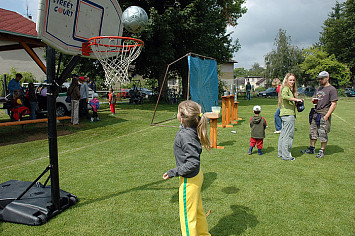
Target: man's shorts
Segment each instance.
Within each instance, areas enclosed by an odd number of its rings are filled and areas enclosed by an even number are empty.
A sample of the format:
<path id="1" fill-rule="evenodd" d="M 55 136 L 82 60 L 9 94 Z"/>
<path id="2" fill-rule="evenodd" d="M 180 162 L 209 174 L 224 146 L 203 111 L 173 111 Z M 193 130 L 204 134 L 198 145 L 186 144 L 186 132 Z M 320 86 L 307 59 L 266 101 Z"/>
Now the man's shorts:
<path id="1" fill-rule="evenodd" d="M 325 122 L 323 115 L 318 126 L 313 118 L 312 121 L 310 125 L 309 132 L 310 139 L 317 140 L 318 138 L 320 142 L 328 142 L 328 135 L 327 135 L 330 131 L 331 123 L 330 118 L 326 121 Z"/>

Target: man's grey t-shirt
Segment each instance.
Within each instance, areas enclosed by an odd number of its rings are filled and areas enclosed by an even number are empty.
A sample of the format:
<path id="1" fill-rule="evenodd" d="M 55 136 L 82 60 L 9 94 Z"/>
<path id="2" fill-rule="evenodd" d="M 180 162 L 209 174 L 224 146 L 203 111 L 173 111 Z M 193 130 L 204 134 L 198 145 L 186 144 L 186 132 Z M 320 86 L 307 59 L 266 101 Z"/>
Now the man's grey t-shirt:
<path id="1" fill-rule="evenodd" d="M 331 85 L 324 87 L 322 87 L 322 86 L 316 89 L 315 94 L 314 92 L 314 97 L 319 99 L 318 100 L 316 109 L 317 111 L 325 109 L 328 110 L 331 105 L 331 102 L 337 101 L 338 99 L 337 91 L 335 87 Z"/>

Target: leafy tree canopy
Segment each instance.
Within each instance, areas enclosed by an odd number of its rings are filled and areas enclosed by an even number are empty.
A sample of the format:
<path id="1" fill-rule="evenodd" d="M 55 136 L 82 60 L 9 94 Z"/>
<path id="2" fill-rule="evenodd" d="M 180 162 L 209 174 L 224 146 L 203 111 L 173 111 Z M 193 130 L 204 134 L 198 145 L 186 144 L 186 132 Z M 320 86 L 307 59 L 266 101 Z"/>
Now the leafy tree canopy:
<path id="1" fill-rule="evenodd" d="M 334 55 L 329 55 L 323 48 L 317 47 L 311 47 L 303 50 L 303 54 L 305 58 L 304 62 L 300 66 L 303 71 L 311 78 L 311 83 L 316 84 L 317 80 L 316 81 L 317 76 L 321 71 L 325 71 L 329 72 L 331 80 L 332 85 L 336 86 L 336 87 L 349 85 L 350 81 L 350 71 L 346 64 L 339 62 Z"/>
<path id="2" fill-rule="evenodd" d="M 280 29 L 275 39 L 274 45 L 277 47 L 274 49 L 265 56 L 265 62 L 267 67 L 266 70 L 266 78 L 270 80 L 274 78 L 282 78 L 288 73 L 292 73 L 297 77 L 298 83 L 302 83 L 302 72 L 299 66 L 303 61 L 304 59 L 302 52 L 298 47 L 291 44 L 291 37 L 286 35 L 286 30 Z"/>
<path id="3" fill-rule="evenodd" d="M 237 77 L 255 76 L 260 76 L 264 77 L 265 75 L 265 68 L 261 67 L 258 63 L 254 63 L 251 68 L 252 69 L 247 70 L 243 68 L 236 68 L 234 71 L 234 76 Z"/>
<path id="4" fill-rule="evenodd" d="M 336 3 L 335 6 L 330 14 L 328 19 L 324 23 L 323 30 L 321 33 L 320 44 L 324 46 L 324 50 L 330 54 L 330 55 L 334 54 L 335 56 L 340 62 L 345 63 L 350 67 L 352 73 L 355 74 L 355 7 L 355 0 L 348 0 L 343 3 Z"/>

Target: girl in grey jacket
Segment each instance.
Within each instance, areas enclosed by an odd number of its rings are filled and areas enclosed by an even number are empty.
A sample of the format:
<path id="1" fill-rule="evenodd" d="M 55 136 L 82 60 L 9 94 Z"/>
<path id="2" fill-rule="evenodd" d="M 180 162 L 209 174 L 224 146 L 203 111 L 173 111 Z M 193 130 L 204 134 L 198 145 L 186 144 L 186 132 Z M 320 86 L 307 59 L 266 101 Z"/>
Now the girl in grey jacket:
<path id="1" fill-rule="evenodd" d="M 208 151 L 210 148 L 210 142 L 207 133 L 207 117 L 201 113 L 201 108 L 199 104 L 190 100 L 179 103 L 177 118 L 181 123 L 181 127 L 176 135 L 174 145 L 174 151 L 176 162 L 176 168 L 171 169 L 164 173 L 163 178 L 165 180 L 179 175 L 179 200 L 180 220 L 182 235 L 188 235 L 192 236 L 203 235 L 209 235 L 206 217 L 203 209 L 201 195 L 201 189 L 203 181 L 203 174 L 200 168 L 200 155 L 202 151 L 201 143 Z"/>

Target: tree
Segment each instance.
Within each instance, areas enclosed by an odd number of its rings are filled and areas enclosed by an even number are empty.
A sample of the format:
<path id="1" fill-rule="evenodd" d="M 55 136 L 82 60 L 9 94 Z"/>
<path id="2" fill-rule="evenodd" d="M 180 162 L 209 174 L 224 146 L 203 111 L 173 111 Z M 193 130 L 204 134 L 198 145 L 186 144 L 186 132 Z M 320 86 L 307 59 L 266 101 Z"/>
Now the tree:
<path id="1" fill-rule="evenodd" d="M 137 73 L 142 75 L 146 78 L 158 80 L 159 87 L 162 86 L 166 68 L 168 64 L 190 52 L 215 58 L 219 64 L 231 59 L 234 52 L 239 49 L 238 41 L 231 40 L 231 33 L 226 33 L 227 24 L 236 25 L 237 20 L 247 9 L 240 7 L 245 0 L 226 0 L 222 1 L 218 0 L 205 0 L 173 1 L 145 1 L 145 5 L 140 5 L 150 12 L 150 24 L 147 30 L 143 31 L 139 36 L 146 43 L 141 54 L 135 61 Z M 182 77 L 182 85 L 185 92 L 187 87 L 187 61 L 185 60 L 178 63 L 171 69 Z M 130 1 L 131 5 L 137 2 Z"/>
<path id="2" fill-rule="evenodd" d="M 244 77 L 248 76 L 248 70 L 247 70 L 243 68 L 238 68 L 234 69 L 234 77 Z"/>
<path id="3" fill-rule="evenodd" d="M 348 0 L 344 3 L 336 3 L 335 6 L 330 14 L 328 19 L 324 23 L 323 30 L 321 33 L 320 44 L 324 46 L 324 50 L 330 55 L 334 54 L 339 61 L 348 65 L 353 75 L 354 75 L 355 71 L 355 19 L 355 0 Z"/>
<path id="4" fill-rule="evenodd" d="M 255 63 L 253 64 L 251 69 L 249 69 L 248 74 L 248 76 L 259 76 L 263 77 L 265 76 L 265 72 L 266 70 L 264 68 L 259 65 L 259 63 Z"/>
<path id="5" fill-rule="evenodd" d="M 274 49 L 269 53 L 265 57 L 265 62 L 267 67 L 266 70 L 266 78 L 270 80 L 274 78 L 283 78 L 288 73 L 293 73 L 297 79 L 298 83 L 302 83 L 302 72 L 299 66 L 304 60 L 302 52 L 298 47 L 291 44 L 291 37 L 286 35 L 286 30 L 279 29 L 279 31 L 275 39 L 274 45 L 276 46 L 276 50 Z"/>
<path id="6" fill-rule="evenodd" d="M 340 62 L 335 58 L 334 54 L 330 55 L 320 47 L 312 47 L 304 50 L 303 49 L 303 53 L 305 58 L 304 62 L 299 66 L 311 79 L 311 83 L 313 80 L 313 84 L 317 83 L 316 78 L 320 71 L 325 71 L 329 72 L 331 80 L 332 85 L 336 87 L 349 85 L 350 81 L 350 71 L 346 64 Z"/>

